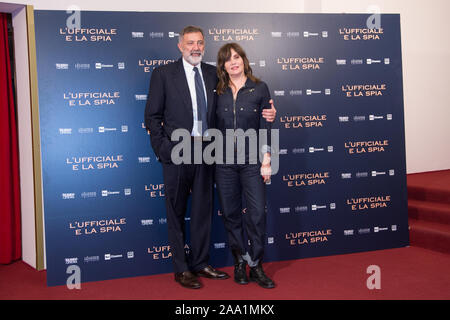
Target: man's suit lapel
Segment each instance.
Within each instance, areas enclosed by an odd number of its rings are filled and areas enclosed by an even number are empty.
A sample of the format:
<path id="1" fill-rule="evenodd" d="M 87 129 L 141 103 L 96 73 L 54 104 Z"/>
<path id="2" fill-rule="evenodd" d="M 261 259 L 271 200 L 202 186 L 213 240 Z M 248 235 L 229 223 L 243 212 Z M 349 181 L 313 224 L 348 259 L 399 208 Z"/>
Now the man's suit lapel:
<path id="1" fill-rule="evenodd" d="M 181 58 L 176 62 L 176 67 L 174 71 L 174 85 L 176 89 L 179 93 L 186 108 L 190 113 L 192 118 L 193 111 L 192 110 L 192 102 L 188 85 L 186 76 Z"/>

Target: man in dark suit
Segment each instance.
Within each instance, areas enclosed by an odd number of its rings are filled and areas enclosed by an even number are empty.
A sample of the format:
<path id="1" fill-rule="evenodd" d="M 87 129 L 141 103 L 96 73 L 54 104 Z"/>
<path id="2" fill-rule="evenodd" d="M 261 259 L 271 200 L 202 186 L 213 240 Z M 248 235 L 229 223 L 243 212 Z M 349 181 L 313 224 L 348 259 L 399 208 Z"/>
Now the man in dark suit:
<path id="1" fill-rule="evenodd" d="M 212 267 L 208 264 L 210 243 L 210 235 L 213 205 L 213 187 L 214 167 L 205 163 L 199 164 L 174 164 L 171 159 L 171 152 L 176 142 L 171 141 L 172 132 L 177 129 L 185 129 L 191 133 L 192 147 L 197 139 L 201 141 L 206 130 L 214 127 L 216 100 L 215 90 L 217 82 L 216 67 L 201 62 L 204 52 L 205 44 L 203 32 L 199 27 L 187 26 L 180 34 L 178 47 L 183 56 L 174 63 L 159 67 L 153 70 L 150 83 L 150 87 L 145 112 L 145 124 L 150 133 L 151 144 L 156 155 L 162 164 L 165 193 L 169 242 L 174 266 L 175 280 L 185 287 L 195 289 L 203 287 L 197 277 L 204 277 L 212 279 L 225 279 L 230 278 L 227 274 Z M 185 216 L 189 194 L 191 194 L 190 231 L 190 255 L 185 255 Z M 276 112 L 273 107 L 268 116 L 273 120 Z"/>

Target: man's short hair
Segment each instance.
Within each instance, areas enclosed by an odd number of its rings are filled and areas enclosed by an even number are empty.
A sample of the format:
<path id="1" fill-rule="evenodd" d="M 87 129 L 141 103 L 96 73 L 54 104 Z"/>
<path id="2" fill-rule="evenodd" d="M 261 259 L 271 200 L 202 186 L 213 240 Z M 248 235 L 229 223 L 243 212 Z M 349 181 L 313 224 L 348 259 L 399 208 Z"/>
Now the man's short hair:
<path id="1" fill-rule="evenodd" d="M 182 39 L 185 34 L 192 33 L 200 32 L 204 38 L 204 35 L 203 30 L 199 27 L 189 25 L 191 26 L 186 26 L 180 33 L 179 39 L 180 43 Z"/>

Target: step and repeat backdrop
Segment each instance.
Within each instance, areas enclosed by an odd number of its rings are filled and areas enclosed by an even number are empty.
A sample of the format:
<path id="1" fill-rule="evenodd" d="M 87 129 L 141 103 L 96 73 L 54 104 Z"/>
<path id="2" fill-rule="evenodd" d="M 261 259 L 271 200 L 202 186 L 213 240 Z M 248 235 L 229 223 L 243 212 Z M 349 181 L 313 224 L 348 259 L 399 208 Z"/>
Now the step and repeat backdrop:
<path id="1" fill-rule="evenodd" d="M 89 12 L 81 12 L 76 16 L 60 11 L 35 11 L 46 247 L 48 286 L 65 284 L 75 265 L 79 268 L 82 282 L 172 272 L 171 253 L 167 235 L 162 169 L 152 150 L 143 119 L 151 73 L 156 67 L 173 62 L 180 57 L 177 45 L 179 32 L 186 25 L 198 25 L 204 29 L 206 44 L 204 61 L 215 65 L 217 50 L 226 42 L 239 42 L 247 52 L 254 74 L 268 84 L 277 109 L 277 118 L 273 127 L 279 129 L 279 170 L 267 187 L 267 236 L 265 261 L 276 261 L 408 246 L 408 232 L 400 26 L 399 14 L 378 16 L 379 27 L 367 27 L 368 14 L 252 14 L 220 13 Z M 216 196 L 211 245 L 211 264 L 220 267 L 231 265 L 232 260 Z M 69 27 L 78 18 L 81 23 L 78 30 Z M 189 251 L 189 236 L 185 247 Z M 189 214 L 185 222 L 189 228 Z"/>

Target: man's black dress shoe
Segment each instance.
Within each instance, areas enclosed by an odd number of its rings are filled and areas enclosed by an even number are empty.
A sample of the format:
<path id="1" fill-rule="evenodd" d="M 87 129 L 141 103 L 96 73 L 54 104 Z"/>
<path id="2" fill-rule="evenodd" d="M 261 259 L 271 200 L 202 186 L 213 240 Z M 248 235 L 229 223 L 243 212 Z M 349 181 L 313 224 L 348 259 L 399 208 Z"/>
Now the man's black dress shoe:
<path id="1" fill-rule="evenodd" d="M 208 266 L 196 272 L 196 275 L 200 277 L 203 277 L 213 279 L 219 279 L 221 280 L 230 278 L 228 277 L 230 276 L 226 273 L 215 269 L 208 265 Z"/>
<path id="2" fill-rule="evenodd" d="M 198 279 L 194 274 L 189 271 L 186 271 L 182 273 L 175 273 L 175 281 L 179 283 L 184 287 L 191 289 L 198 289 L 202 287 L 202 285 L 198 280 Z"/>

